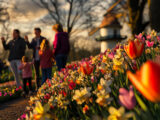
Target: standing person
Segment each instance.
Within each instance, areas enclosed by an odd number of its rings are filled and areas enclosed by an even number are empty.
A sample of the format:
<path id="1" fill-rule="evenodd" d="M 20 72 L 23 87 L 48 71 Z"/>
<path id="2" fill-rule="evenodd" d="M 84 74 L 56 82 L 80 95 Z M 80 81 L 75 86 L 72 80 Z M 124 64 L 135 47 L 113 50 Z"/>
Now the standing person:
<path id="1" fill-rule="evenodd" d="M 40 64 L 42 71 L 42 85 L 47 79 L 51 79 L 52 75 L 52 67 L 53 53 L 51 49 L 50 48 L 48 40 L 44 39 L 41 44 L 39 53 L 40 57 Z"/>
<path id="2" fill-rule="evenodd" d="M 62 29 L 61 25 L 57 24 L 55 25 L 54 25 L 52 29 L 56 32 L 55 37 L 55 39 L 53 43 L 53 52 L 55 56 L 56 64 L 58 68 L 58 71 L 60 71 L 63 67 L 64 69 L 67 61 L 67 59 L 69 52 L 70 48 L 69 41 L 69 37 L 68 33 L 62 31 L 64 30 Z"/>
<path id="3" fill-rule="evenodd" d="M 41 36 L 41 29 L 39 28 L 35 28 L 34 31 L 35 36 L 32 40 L 31 43 L 29 43 L 28 38 L 29 37 L 25 36 L 25 39 L 27 43 L 28 47 L 28 48 L 33 49 L 33 54 L 34 64 L 35 72 L 36 86 L 37 90 L 40 86 L 40 60 L 39 53 L 40 45 L 43 39 L 45 39 L 45 37 Z"/>
<path id="4" fill-rule="evenodd" d="M 32 79 L 32 66 L 34 62 L 30 62 L 28 61 L 28 57 L 24 56 L 23 55 L 21 65 L 19 67 L 20 70 L 22 70 L 23 86 L 24 94 L 25 96 L 26 94 L 27 96 L 28 92 L 26 88 L 27 81 L 29 84 L 29 95 L 33 94 L 32 93 L 32 81 L 31 83 Z"/>
<path id="5" fill-rule="evenodd" d="M 14 75 L 16 81 L 17 87 L 20 87 L 21 86 L 20 79 L 20 70 L 18 68 L 20 64 L 20 62 L 25 53 L 26 46 L 26 42 L 25 41 L 20 35 L 20 31 L 18 29 L 14 29 L 13 32 L 13 40 L 12 40 L 7 43 L 6 42 L 3 36 L 2 38 L 1 38 L 3 46 L 5 50 L 9 50 L 9 58 L 8 58 L 10 65 L 12 71 Z"/>

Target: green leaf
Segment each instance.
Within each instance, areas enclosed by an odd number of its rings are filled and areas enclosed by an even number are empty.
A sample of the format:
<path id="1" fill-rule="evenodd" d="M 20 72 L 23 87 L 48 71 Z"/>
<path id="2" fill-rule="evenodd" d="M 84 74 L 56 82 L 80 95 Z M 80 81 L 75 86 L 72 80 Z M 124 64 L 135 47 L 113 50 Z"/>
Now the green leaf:
<path id="1" fill-rule="evenodd" d="M 142 100 L 137 94 L 136 92 L 135 94 L 135 98 L 136 96 L 137 101 L 141 108 L 145 111 L 149 110 L 148 109 L 144 102 Z"/>

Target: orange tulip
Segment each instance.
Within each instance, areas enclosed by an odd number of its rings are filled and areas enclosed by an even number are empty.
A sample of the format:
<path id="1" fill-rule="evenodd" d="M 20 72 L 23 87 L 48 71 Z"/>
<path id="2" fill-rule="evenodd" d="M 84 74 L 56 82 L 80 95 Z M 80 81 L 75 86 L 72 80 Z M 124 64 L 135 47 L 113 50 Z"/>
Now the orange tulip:
<path id="1" fill-rule="evenodd" d="M 93 66 L 87 62 L 86 62 L 82 63 L 82 64 L 80 68 L 80 70 L 83 74 L 87 75 L 90 75 L 93 71 Z"/>
<path id="2" fill-rule="evenodd" d="M 159 102 L 160 100 L 160 77 L 159 73 L 160 69 L 160 65 L 151 61 L 148 61 L 144 64 L 143 64 L 139 71 L 136 72 L 136 74 L 134 74 L 129 71 L 127 73 L 128 77 L 132 83 L 141 93 L 141 94 L 149 100 L 153 102 Z"/>
<path id="3" fill-rule="evenodd" d="M 129 44 L 124 46 L 124 49 L 129 57 L 132 59 L 134 59 L 138 57 L 140 57 L 143 52 L 144 48 L 144 43 L 136 39 L 136 40 L 133 41 L 132 39 L 129 43 Z"/>

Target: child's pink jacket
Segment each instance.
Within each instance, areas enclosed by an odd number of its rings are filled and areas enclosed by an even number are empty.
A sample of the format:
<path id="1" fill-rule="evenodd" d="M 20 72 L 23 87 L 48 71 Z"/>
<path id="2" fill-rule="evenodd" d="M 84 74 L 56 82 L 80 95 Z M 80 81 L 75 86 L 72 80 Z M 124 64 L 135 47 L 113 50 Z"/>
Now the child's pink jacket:
<path id="1" fill-rule="evenodd" d="M 22 76 L 23 78 L 27 78 L 32 77 L 32 66 L 33 62 L 27 62 L 25 63 L 21 63 L 21 66 L 20 64 L 19 69 L 23 70 L 22 71 Z"/>

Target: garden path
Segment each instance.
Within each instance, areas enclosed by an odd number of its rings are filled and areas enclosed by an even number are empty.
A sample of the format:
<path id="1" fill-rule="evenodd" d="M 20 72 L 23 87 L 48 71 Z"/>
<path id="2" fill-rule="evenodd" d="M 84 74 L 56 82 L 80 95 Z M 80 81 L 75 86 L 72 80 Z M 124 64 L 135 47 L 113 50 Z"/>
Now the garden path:
<path id="1" fill-rule="evenodd" d="M 0 120 L 17 120 L 17 118 L 18 118 L 23 114 L 28 103 L 28 99 L 24 98 L 20 97 L 22 98 L 20 98 L 10 101 L 4 103 L 0 103 Z"/>

